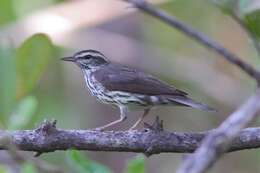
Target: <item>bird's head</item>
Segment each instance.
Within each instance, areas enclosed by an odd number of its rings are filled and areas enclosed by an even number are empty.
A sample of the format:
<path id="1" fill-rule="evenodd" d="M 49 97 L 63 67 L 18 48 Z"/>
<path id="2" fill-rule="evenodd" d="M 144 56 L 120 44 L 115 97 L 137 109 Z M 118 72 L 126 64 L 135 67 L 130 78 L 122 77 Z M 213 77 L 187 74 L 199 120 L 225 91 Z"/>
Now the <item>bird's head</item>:
<path id="1" fill-rule="evenodd" d="M 79 52 L 78 52 L 74 54 L 74 55 L 70 57 L 66 57 L 62 58 L 62 60 L 67 61 L 73 62 L 78 65 L 81 69 L 89 70 L 94 69 L 102 65 L 108 64 L 109 62 L 107 58 L 101 53 L 99 51 L 93 50 L 84 50 Z"/>

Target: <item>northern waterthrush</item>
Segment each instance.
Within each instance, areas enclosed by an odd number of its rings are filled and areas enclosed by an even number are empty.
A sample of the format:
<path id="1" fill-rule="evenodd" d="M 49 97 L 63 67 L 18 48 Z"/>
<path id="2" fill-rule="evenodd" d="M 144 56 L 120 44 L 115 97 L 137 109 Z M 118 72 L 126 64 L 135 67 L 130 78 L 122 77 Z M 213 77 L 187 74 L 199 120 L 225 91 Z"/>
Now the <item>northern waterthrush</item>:
<path id="1" fill-rule="evenodd" d="M 126 120 L 128 108 L 141 108 L 145 111 L 142 115 L 130 129 L 134 129 L 144 118 L 149 112 L 152 107 L 164 105 L 177 106 L 183 106 L 195 108 L 208 111 L 214 111 L 216 110 L 202 103 L 197 102 L 188 97 L 188 93 L 175 88 L 149 74 L 143 72 L 139 70 L 122 65 L 111 62 L 101 52 L 94 50 L 83 50 L 72 55 L 74 56 L 62 58 L 62 60 L 74 62 L 82 70 L 87 85 L 92 95 L 96 97 L 101 102 L 118 106 L 120 110 L 120 119 L 119 119 L 97 129 L 102 130 Z"/>

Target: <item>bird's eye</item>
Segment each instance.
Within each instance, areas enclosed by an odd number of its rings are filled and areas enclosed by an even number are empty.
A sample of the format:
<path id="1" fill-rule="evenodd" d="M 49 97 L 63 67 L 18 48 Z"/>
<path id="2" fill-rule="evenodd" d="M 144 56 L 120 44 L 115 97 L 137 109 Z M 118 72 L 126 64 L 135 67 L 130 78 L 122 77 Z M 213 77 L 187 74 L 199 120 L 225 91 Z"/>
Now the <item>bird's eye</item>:
<path id="1" fill-rule="evenodd" d="M 89 59 L 93 58 L 92 57 L 91 55 L 88 55 L 84 58 Z"/>
<path id="2" fill-rule="evenodd" d="M 83 56 L 79 55 L 74 57 L 79 60 L 87 60 L 91 58 L 91 57 L 92 56 L 88 55 Z"/>

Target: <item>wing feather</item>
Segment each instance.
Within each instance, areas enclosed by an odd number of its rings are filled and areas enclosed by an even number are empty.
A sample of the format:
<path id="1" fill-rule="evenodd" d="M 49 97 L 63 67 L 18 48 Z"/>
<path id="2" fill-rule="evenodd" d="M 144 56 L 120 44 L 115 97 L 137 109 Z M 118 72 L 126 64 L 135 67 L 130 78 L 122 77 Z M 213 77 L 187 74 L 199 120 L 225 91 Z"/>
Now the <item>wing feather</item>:
<path id="1" fill-rule="evenodd" d="M 95 71 L 94 76 L 96 80 L 102 83 L 104 87 L 111 91 L 121 91 L 139 94 L 152 95 L 169 95 L 186 96 L 187 94 L 186 92 L 179 90 L 174 87 L 167 84 L 152 76 L 139 70 L 135 69 L 125 66 L 117 64 L 110 64 L 105 66 L 100 70 Z"/>

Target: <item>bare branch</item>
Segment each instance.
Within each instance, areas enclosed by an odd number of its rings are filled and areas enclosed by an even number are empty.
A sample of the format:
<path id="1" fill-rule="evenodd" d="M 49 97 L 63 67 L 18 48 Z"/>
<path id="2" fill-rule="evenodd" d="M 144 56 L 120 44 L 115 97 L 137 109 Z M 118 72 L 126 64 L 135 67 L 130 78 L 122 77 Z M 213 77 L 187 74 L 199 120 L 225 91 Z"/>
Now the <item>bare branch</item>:
<path id="1" fill-rule="evenodd" d="M 243 61 L 236 55 L 225 48 L 215 41 L 209 38 L 203 34 L 195 30 L 186 24 L 180 21 L 174 17 L 163 11 L 155 7 L 149 3 L 144 0 L 123 0 L 130 3 L 131 3 L 141 10 L 159 19 L 160 20 L 184 33 L 184 34 L 197 41 L 206 47 L 211 49 L 221 55 L 227 60 L 231 63 L 236 65 L 259 83 L 260 83 L 260 72 L 255 69 L 249 64 Z"/>
<path id="2" fill-rule="evenodd" d="M 162 130 L 161 125 L 155 125 L 149 129 L 145 129 L 141 131 L 109 131 L 103 132 L 92 130 L 69 130 L 57 129 L 51 122 L 46 122 L 39 128 L 34 130 L 8 131 L 0 131 L 0 138 L 7 135 L 11 136 L 11 142 L 17 146 L 21 150 L 39 152 L 39 153 L 52 152 L 58 150 L 76 149 L 80 150 L 103 151 L 135 152 L 139 152 L 148 155 L 170 152 L 177 153 L 191 153 L 199 146 L 201 141 L 210 131 L 208 132 L 193 133 L 169 132 Z M 260 128 L 249 128 L 242 131 L 238 137 L 233 142 L 228 152 L 247 149 L 260 148 Z M 0 144 L 0 149 L 5 149 L 5 145 Z"/>
<path id="3" fill-rule="evenodd" d="M 201 145 L 195 153 L 186 160 L 177 172 L 180 173 L 202 173 L 206 171 L 228 148 L 232 141 L 239 133 L 241 129 L 248 125 L 248 123 L 252 121 L 260 110 L 260 90 L 257 90 L 256 94 L 249 99 L 246 103 L 239 108 L 233 113 L 214 131 L 209 134 L 203 141 Z"/>

